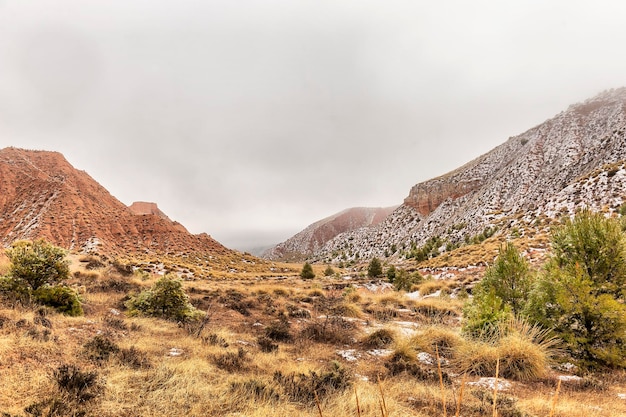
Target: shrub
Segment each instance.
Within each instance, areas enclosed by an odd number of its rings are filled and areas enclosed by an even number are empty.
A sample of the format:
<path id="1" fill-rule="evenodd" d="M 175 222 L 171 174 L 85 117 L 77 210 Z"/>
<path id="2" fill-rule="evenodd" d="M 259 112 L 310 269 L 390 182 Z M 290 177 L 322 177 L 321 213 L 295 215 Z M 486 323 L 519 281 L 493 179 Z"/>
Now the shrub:
<path id="1" fill-rule="evenodd" d="M 74 365 L 65 364 L 54 370 L 53 375 L 54 380 L 61 391 L 69 395 L 71 399 L 80 402 L 86 402 L 96 397 L 102 392 L 103 388 L 96 371 L 82 371 L 78 366 Z"/>
<path id="2" fill-rule="evenodd" d="M 142 292 L 137 296 L 132 298 L 126 303 L 126 307 L 129 308 L 131 314 L 140 314 L 172 320 L 179 321 L 186 321 L 197 318 L 202 313 L 197 310 L 189 303 L 189 299 L 182 287 L 182 281 L 169 275 L 165 275 L 160 279 L 148 290 Z"/>
<path id="3" fill-rule="evenodd" d="M 335 273 L 334 269 L 329 265 L 328 265 L 324 272 L 324 275 L 328 277 L 334 275 Z"/>
<path id="4" fill-rule="evenodd" d="M 553 355 L 557 352 L 555 348 L 557 340 L 549 335 L 549 332 L 535 325 L 531 325 L 526 320 L 512 319 L 502 323 L 492 331 L 484 334 L 480 340 L 469 340 L 462 343 L 455 349 L 455 363 L 466 372 L 481 376 L 494 376 L 497 362 L 499 360 L 499 374 L 504 377 L 523 381 L 536 379 L 544 376 Z"/>
<path id="5" fill-rule="evenodd" d="M 388 279 L 390 283 L 394 283 L 396 276 L 396 269 L 394 265 L 390 265 L 386 273 Z"/>
<path id="6" fill-rule="evenodd" d="M 119 346 L 112 341 L 108 338 L 104 336 L 100 335 L 96 335 L 85 344 L 83 349 L 87 357 L 91 360 L 97 362 L 102 362 L 107 360 L 113 355 L 117 354 L 120 350 Z"/>
<path id="7" fill-rule="evenodd" d="M 137 369 L 150 368 L 151 364 L 145 352 L 138 349 L 133 346 L 129 348 L 121 348 L 117 353 L 117 357 L 122 365 L 127 366 L 133 369 Z"/>
<path id="8" fill-rule="evenodd" d="M 571 219 L 567 219 L 561 227 L 555 230 L 552 237 L 553 255 L 546 265 L 545 271 L 534 287 L 525 312 L 533 321 L 545 327 L 554 329 L 555 333 L 566 342 L 568 352 L 583 368 L 612 367 L 626 367 L 626 307 L 624 303 L 626 296 L 626 242 L 618 220 L 583 211 Z"/>
<path id="9" fill-rule="evenodd" d="M 65 280 L 69 277 L 69 267 L 68 263 L 65 259 L 66 253 L 63 249 L 55 246 L 42 239 L 34 241 L 19 241 L 14 243 L 5 252 L 11 262 L 9 272 L 9 276 L 15 281 L 21 285 L 26 286 L 33 291 L 46 284 L 51 285 L 57 284 Z"/>
<path id="10" fill-rule="evenodd" d="M 343 367 L 337 362 L 333 361 L 328 370 L 320 372 L 311 371 L 307 374 L 303 373 L 293 373 L 285 375 L 281 371 L 277 371 L 274 375 L 273 380 L 283 389 L 284 393 L 290 400 L 302 403 L 308 405 L 312 405 L 317 397 L 321 400 L 333 393 L 344 391 L 352 385 L 352 376 L 347 369 Z"/>
<path id="11" fill-rule="evenodd" d="M 287 319 L 283 316 L 281 316 L 280 320 L 275 321 L 266 327 L 265 332 L 266 337 L 272 340 L 276 341 L 285 342 L 289 342 L 293 340 L 293 337 L 290 331 L 290 325 Z"/>
<path id="12" fill-rule="evenodd" d="M 44 285 L 33 292 L 33 297 L 34 301 L 40 304 L 54 308 L 58 312 L 71 316 L 78 316 L 83 314 L 83 312 L 79 296 L 74 290 L 69 287 L 61 285 L 54 286 Z"/>
<path id="13" fill-rule="evenodd" d="M 244 370 L 247 361 L 246 352 L 243 348 L 239 347 L 237 352 L 226 352 L 222 354 L 212 355 L 210 358 L 217 367 L 230 373 Z"/>
<path id="14" fill-rule="evenodd" d="M 410 274 L 405 270 L 401 269 L 397 269 L 393 283 L 394 287 L 397 291 L 411 291 L 414 285 L 422 282 L 424 278 L 422 276 L 418 271 L 413 272 L 415 273 Z"/>
<path id="15" fill-rule="evenodd" d="M 305 263 L 300 273 L 300 277 L 303 279 L 311 279 L 315 278 L 315 273 L 314 273 L 311 265 L 307 262 L 308 263 Z"/>
<path id="16" fill-rule="evenodd" d="M 273 343 L 272 339 L 266 336 L 262 336 L 257 339 L 257 343 L 261 351 L 267 353 L 273 352 L 278 350 L 279 346 L 275 343 Z"/>
<path id="17" fill-rule="evenodd" d="M 383 272 L 381 263 L 379 259 L 375 257 L 370 260 L 368 267 L 368 277 L 373 278 L 378 277 L 383 275 Z"/>
<path id="18" fill-rule="evenodd" d="M 527 300 L 530 292 L 532 280 L 529 270 L 529 262 L 522 256 L 514 245 L 508 242 L 500 247 L 498 256 L 494 264 L 485 271 L 485 275 L 482 281 L 476 285 L 473 291 L 474 298 L 466 307 L 464 311 L 464 330 L 469 334 L 478 334 L 486 327 L 507 320 L 511 315 L 517 315 L 521 314 L 524 304 Z"/>

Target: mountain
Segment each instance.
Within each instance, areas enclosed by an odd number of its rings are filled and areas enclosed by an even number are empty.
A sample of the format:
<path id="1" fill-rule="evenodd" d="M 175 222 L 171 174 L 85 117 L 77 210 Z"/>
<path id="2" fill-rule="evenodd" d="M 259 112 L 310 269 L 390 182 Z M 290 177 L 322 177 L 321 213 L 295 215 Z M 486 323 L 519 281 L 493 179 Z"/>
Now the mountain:
<path id="1" fill-rule="evenodd" d="M 332 261 L 390 255 L 401 258 L 430 243 L 431 249 L 439 253 L 469 241 L 490 235 L 497 228 L 503 233 L 512 233 L 543 218 L 556 218 L 584 206 L 590 206 L 599 210 L 616 211 L 626 200 L 626 177 L 623 162 L 626 158 L 626 88 L 621 88 L 604 92 L 582 103 L 575 104 L 551 119 L 519 135 L 510 138 L 500 146 L 451 172 L 413 186 L 402 205 L 377 226 L 343 233 L 330 240 L 310 258 L 314 261 Z"/>
<path id="2" fill-rule="evenodd" d="M 97 254 L 110 258 L 132 259 L 136 263 L 142 261 L 154 271 L 168 269 L 163 264 L 186 273 L 207 276 L 226 271 L 231 275 L 250 271 L 261 272 L 270 270 L 271 265 L 263 260 L 228 249 L 205 233 L 195 235 L 188 232 L 183 225 L 168 218 L 155 203 L 137 202 L 128 207 L 115 198 L 103 187 L 85 172 L 77 170 L 58 152 L 34 151 L 8 147 L 0 150 L 0 241 L 5 247 L 17 240 L 43 238 L 59 246 L 78 253 Z"/>
<path id="3" fill-rule="evenodd" d="M 302 231 L 285 241 L 271 248 L 262 255 L 269 259 L 293 260 L 292 261 L 305 259 L 310 256 L 323 247 L 325 243 L 340 234 L 362 228 L 368 228 L 379 224 L 397 207 L 379 208 L 367 208 L 360 207 L 356 208 L 350 208 L 318 221 L 310 225 Z"/>

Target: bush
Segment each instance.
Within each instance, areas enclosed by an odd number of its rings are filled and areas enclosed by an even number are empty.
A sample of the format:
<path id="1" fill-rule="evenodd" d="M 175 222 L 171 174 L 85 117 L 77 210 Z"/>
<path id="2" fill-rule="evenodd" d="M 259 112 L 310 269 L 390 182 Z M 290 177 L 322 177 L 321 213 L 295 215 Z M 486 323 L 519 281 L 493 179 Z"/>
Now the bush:
<path id="1" fill-rule="evenodd" d="M 300 273 L 300 277 L 303 279 L 311 279 L 315 278 L 315 273 L 314 273 L 311 265 L 307 262 L 308 263 L 305 263 Z"/>
<path id="2" fill-rule="evenodd" d="M 369 263 L 368 268 L 368 277 L 373 278 L 378 277 L 383 275 L 383 272 L 381 263 L 379 259 L 375 257 L 374 256 Z"/>
<path id="3" fill-rule="evenodd" d="M 53 378 L 60 390 L 70 395 L 72 399 L 82 402 L 89 401 L 101 393 L 103 388 L 99 380 L 98 372 L 94 371 L 82 371 L 77 365 L 62 365 L 53 372 Z"/>
<path id="4" fill-rule="evenodd" d="M 79 316 L 83 314 L 83 312 L 79 296 L 74 290 L 69 287 L 61 285 L 54 286 L 44 285 L 33 292 L 33 300 L 40 304 L 54 308 L 58 312 L 71 316 Z"/>
<path id="5" fill-rule="evenodd" d="M 165 275 L 160 279 L 148 290 L 141 292 L 137 297 L 133 297 L 125 304 L 132 314 L 138 314 L 178 321 L 186 321 L 197 318 L 202 313 L 197 310 L 191 305 L 187 296 L 182 287 L 182 281 L 169 275 Z"/>
<path id="6" fill-rule="evenodd" d="M 97 335 L 84 344 L 84 351 L 87 357 L 91 360 L 97 362 L 102 362 L 107 360 L 113 355 L 117 354 L 120 350 L 119 346 L 108 338 L 101 335 Z"/>
<path id="7" fill-rule="evenodd" d="M 334 269 L 329 265 L 328 265 L 324 272 L 324 275 L 328 277 L 334 275 L 335 273 Z"/>
<path id="8" fill-rule="evenodd" d="M 265 336 L 272 340 L 276 341 L 285 342 L 289 342 L 293 340 L 293 337 L 290 331 L 290 324 L 286 317 L 282 316 L 279 320 L 273 322 L 265 328 Z"/>
<path id="9" fill-rule="evenodd" d="M 281 371 L 277 371 L 274 375 L 273 380 L 283 389 L 284 393 L 290 400 L 302 403 L 308 405 L 312 405 L 317 397 L 323 399 L 333 393 L 344 391 L 352 385 L 352 376 L 347 369 L 343 367 L 337 362 L 333 361 L 329 369 L 320 373 L 310 370 L 308 374 L 302 373 L 293 373 L 285 375 Z"/>
<path id="10" fill-rule="evenodd" d="M 521 314 L 524 304 L 527 300 L 530 292 L 532 283 L 528 261 L 522 256 L 514 245 L 508 242 L 500 247 L 498 256 L 494 264 L 486 270 L 483 280 L 477 284 L 473 291 L 474 299 L 464 308 L 464 330 L 469 334 L 478 334 L 487 327 L 496 325 L 500 322 L 505 321 L 512 315 L 517 315 Z"/>
<path id="11" fill-rule="evenodd" d="M 552 236 L 553 255 L 547 264 L 545 272 L 535 285 L 525 311 L 531 320 L 545 327 L 554 329 L 555 333 L 566 342 L 568 352 L 583 368 L 612 367 L 626 367 L 626 307 L 624 303 L 626 294 L 626 243 L 619 220 L 584 211 L 575 216 L 573 220 L 568 219 Z"/>
<path id="12" fill-rule="evenodd" d="M 55 246 L 42 239 L 34 241 L 19 241 L 12 244 L 10 248 L 6 250 L 6 254 L 11 262 L 11 266 L 9 270 L 9 275 L 15 282 L 25 286 L 34 291 L 45 284 L 52 285 L 60 283 L 69 277 L 69 267 L 68 263 L 65 259 L 66 253 L 63 249 Z"/>
<path id="13" fill-rule="evenodd" d="M 411 291 L 414 285 L 422 282 L 424 278 L 418 271 L 413 272 L 415 273 L 409 274 L 406 270 L 400 269 L 396 269 L 395 275 L 393 283 L 394 287 L 397 291 Z"/>
<path id="14" fill-rule="evenodd" d="M 230 373 L 241 371 L 245 369 L 245 365 L 248 359 L 246 356 L 246 351 L 242 348 L 240 346 L 237 352 L 228 352 L 221 354 L 211 356 L 211 360 L 217 367 Z"/>

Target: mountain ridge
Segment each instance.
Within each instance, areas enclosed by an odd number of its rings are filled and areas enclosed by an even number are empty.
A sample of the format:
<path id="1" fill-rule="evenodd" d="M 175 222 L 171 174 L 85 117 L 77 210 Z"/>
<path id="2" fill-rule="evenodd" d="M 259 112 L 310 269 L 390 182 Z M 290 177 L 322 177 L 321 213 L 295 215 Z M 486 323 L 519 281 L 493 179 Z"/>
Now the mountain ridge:
<path id="1" fill-rule="evenodd" d="M 626 159 L 626 87 L 606 91 L 581 103 L 571 105 L 564 111 L 521 134 L 511 137 L 499 146 L 452 171 L 413 186 L 401 206 L 375 227 L 350 231 L 339 235 L 330 240 L 309 259 L 320 262 L 335 262 L 393 255 L 402 260 L 412 248 L 420 247 L 433 237 L 441 238 L 443 246 L 448 244 L 454 247 L 470 237 L 479 235 L 490 227 L 503 227 L 508 218 L 529 213 L 540 215 L 555 214 L 542 208 L 547 201 L 587 174 L 604 166 Z M 626 186 L 620 182 L 613 192 L 623 196 L 626 191 Z M 610 203 L 612 211 L 621 200 L 621 196 Z M 593 203 L 579 198 L 578 206 Z M 613 176 L 613 181 L 621 181 L 622 176 Z M 439 246 L 438 253 L 446 251 Z M 574 201 L 575 196 L 567 196 Z M 515 222 L 506 227 L 514 227 Z"/>
<path id="2" fill-rule="evenodd" d="M 35 151 L 9 147 L 0 150 L 0 187 L 3 191 L 0 197 L 0 240 L 5 247 L 15 240 L 44 238 L 66 249 L 84 253 L 91 252 L 115 256 L 124 253 L 151 254 L 186 253 L 193 247 L 195 251 L 217 254 L 225 254 L 232 252 L 205 233 L 192 236 L 181 224 L 172 221 L 153 203 L 139 204 L 129 208 L 114 197 L 87 173 L 74 168 L 61 153 L 52 151 Z"/>

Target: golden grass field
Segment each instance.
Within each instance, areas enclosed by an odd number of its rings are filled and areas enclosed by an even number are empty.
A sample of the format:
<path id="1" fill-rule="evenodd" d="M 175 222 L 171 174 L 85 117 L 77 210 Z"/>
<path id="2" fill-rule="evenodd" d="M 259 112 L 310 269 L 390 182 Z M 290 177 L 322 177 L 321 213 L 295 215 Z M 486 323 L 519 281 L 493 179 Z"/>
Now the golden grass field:
<path id="1" fill-rule="evenodd" d="M 626 400 L 618 395 L 626 393 L 626 374 L 621 370 L 586 376 L 578 382 L 563 382 L 557 389 L 559 377 L 569 373 L 555 370 L 557 349 L 528 342 L 528 328 L 505 342 L 493 343 L 464 340 L 459 331 L 463 301 L 449 296 L 413 299 L 391 289 L 364 288 L 371 280 L 354 275 L 349 281 L 339 276 L 323 277 L 323 267 L 316 266 L 316 279 L 306 281 L 294 276 L 281 279 L 185 280 L 185 288 L 194 306 L 206 313 L 206 320 L 185 325 L 155 318 L 128 317 L 123 307 L 128 294 L 148 288 L 158 277 L 143 274 L 126 278 L 105 267 L 92 271 L 81 270 L 80 262 L 74 262 L 71 284 L 81 292 L 85 316 L 67 317 L 43 308 L 3 305 L 0 309 L 0 415 L 5 416 L 328 416 L 494 416 L 493 397 L 497 398 L 495 410 L 498 416 L 618 417 L 626 415 Z M 497 374 L 512 384 L 508 389 L 498 391 L 473 385 L 482 377 L 493 377 Z M 447 288 L 447 295 L 460 284 L 456 281 L 426 281 L 424 290 Z M 7 269 L 7 260 L 0 262 L 0 273 Z"/>

